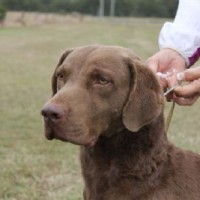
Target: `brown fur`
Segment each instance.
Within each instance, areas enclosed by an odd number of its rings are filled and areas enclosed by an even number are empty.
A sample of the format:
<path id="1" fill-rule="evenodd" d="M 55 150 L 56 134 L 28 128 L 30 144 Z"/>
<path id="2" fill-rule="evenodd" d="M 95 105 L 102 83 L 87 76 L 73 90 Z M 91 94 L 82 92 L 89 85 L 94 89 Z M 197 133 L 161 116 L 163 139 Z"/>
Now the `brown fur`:
<path id="1" fill-rule="evenodd" d="M 168 140 L 164 130 L 163 109 L 163 93 L 155 76 L 148 68 L 141 63 L 138 57 L 134 55 L 131 51 L 124 48 L 112 46 L 87 46 L 66 51 L 61 58 L 58 64 L 52 79 L 53 96 L 45 105 L 42 111 L 45 121 L 45 134 L 48 139 L 54 138 L 70 142 L 81 145 L 80 158 L 85 185 L 84 196 L 84 200 L 200 200 L 200 156 L 190 152 L 182 150 L 172 145 Z"/>

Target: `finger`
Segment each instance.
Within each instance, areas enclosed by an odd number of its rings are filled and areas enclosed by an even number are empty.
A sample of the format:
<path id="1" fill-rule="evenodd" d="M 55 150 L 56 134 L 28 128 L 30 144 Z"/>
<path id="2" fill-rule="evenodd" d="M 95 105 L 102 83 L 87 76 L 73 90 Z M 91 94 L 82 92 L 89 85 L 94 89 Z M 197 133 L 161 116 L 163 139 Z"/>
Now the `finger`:
<path id="1" fill-rule="evenodd" d="M 166 78 L 167 81 L 168 89 L 173 88 L 177 83 L 176 73 L 174 72 L 170 72 L 172 73 L 167 73 L 169 74 L 167 80 Z M 169 102 L 173 100 L 173 96 L 174 92 L 173 89 L 171 92 L 166 95 L 166 100 Z"/>
<path id="2" fill-rule="evenodd" d="M 160 84 L 163 89 L 163 90 L 167 89 L 167 85 L 168 86 L 166 78 L 163 78 L 159 76 L 157 76 Z"/>
<path id="3" fill-rule="evenodd" d="M 182 97 L 188 98 L 195 95 L 199 95 L 200 93 L 200 79 L 198 79 L 186 85 L 180 86 L 178 86 L 178 87 L 174 89 L 174 92 L 177 96 Z"/>
<path id="4" fill-rule="evenodd" d="M 195 97 L 188 98 L 178 97 L 174 97 L 174 101 L 179 105 L 186 106 L 190 106 L 194 104 L 197 100 L 199 96 L 193 96 Z"/>
<path id="5" fill-rule="evenodd" d="M 190 82 L 199 78 L 200 78 L 200 67 L 198 67 L 194 68 L 188 69 L 183 72 L 177 74 L 177 79 L 180 81 L 190 81 Z"/>
<path id="6" fill-rule="evenodd" d="M 146 63 L 151 70 L 155 73 L 157 72 L 159 67 L 158 62 L 158 60 L 154 59 L 151 57 L 146 61 Z"/>
<path id="7" fill-rule="evenodd" d="M 175 87 L 173 86 L 177 84 L 177 78 L 176 80 L 175 76 L 174 76 L 167 78 L 167 80 L 168 88 Z"/>

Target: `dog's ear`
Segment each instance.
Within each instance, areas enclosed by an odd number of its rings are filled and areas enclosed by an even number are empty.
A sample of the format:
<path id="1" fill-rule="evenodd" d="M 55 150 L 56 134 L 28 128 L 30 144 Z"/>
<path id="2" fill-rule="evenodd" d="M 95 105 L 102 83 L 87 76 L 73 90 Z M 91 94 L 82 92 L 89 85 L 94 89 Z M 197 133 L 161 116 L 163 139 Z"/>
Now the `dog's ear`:
<path id="1" fill-rule="evenodd" d="M 53 92 L 52 96 L 54 96 L 57 92 L 57 82 L 56 71 L 59 66 L 63 63 L 65 59 L 74 49 L 69 49 L 65 51 L 61 56 L 54 72 L 52 78 L 52 94 Z"/>
<path id="2" fill-rule="evenodd" d="M 151 70 L 146 66 L 140 63 L 140 61 L 133 59 L 135 60 L 130 60 L 128 65 L 130 72 L 130 87 L 129 96 L 127 102 L 124 107 L 123 112 L 123 122 L 126 128 L 132 132 L 136 132 L 145 125 L 149 124 L 153 120 L 161 113 L 162 107 L 164 101 L 163 94 L 161 88 L 157 79 Z"/>

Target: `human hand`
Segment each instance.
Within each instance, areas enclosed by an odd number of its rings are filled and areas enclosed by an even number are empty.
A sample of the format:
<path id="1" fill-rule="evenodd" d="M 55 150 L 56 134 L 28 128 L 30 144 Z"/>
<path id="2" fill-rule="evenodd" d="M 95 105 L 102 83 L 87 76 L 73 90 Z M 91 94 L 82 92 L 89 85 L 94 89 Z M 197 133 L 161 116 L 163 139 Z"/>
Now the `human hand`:
<path id="1" fill-rule="evenodd" d="M 195 68 L 184 70 L 186 71 L 177 74 L 177 77 L 178 81 L 183 82 L 187 82 L 189 83 L 182 85 L 184 86 L 178 86 L 178 87 L 174 89 L 173 95 L 173 99 L 177 104 L 182 105 L 191 105 L 195 103 L 200 95 L 200 66 Z"/>
<path id="2" fill-rule="evenodd" d="M 174 72 L 177 73 L 182 71 L 185 70 L 185 64 L 186 66 L 185 60 L 177 51 L 170 49 L 166 49 L 168 48 L 160 50 L 158 53 L 157 53 L 151 57 L 146 61 L 147 63 L 147 64 L 154 73 L 160 72 L 166 74 L 170 74 L 173 76 L 168 76 L 168 78 L 164 79 L 163 80 L 161 77 L 160 82 L 164 90 L 167 88 L 171 88 L 177 81 L 175 77 L 174 79 Z"/>

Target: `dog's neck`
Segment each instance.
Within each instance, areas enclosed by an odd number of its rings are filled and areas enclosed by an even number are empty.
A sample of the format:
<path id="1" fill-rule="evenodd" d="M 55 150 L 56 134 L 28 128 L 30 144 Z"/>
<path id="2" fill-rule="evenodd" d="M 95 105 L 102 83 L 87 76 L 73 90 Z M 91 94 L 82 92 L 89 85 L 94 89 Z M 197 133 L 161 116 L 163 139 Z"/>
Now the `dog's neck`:
<path id="1" fill-rule="evenodd" d="M 121 169 L 129 169 L 129 174 L 138 179 L 142 179 L 146 177 L 151 176 L 153 172 L 157 170 L 161 170 L 162 166 L 167 160 L 167 153 L 168 143 L 166 135 L 164 129 L 164 125 L 163 112 L 159 117 L 150 124 L 143 127 L 137 132 L 131 132 L 125 129 L 117 133 L 110 137 L 100 137 L 98 141 L 94 147 L 90 148 L 85 148 L 85 152 L 99 164 L 108 165 L 113 162 L 118 164 Z"/>

